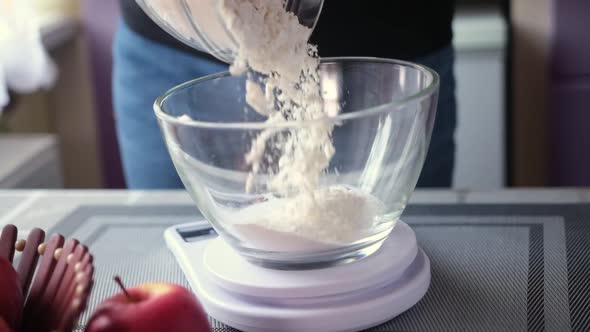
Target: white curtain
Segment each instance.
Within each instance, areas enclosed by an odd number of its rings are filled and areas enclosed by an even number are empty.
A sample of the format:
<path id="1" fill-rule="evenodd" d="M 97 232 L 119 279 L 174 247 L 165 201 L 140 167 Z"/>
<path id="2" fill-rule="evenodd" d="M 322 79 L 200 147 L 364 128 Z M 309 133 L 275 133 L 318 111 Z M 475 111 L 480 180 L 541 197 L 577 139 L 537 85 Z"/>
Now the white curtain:
<path id="1" fill-rule="evenodd" d="M 49 88 L 54 84 L 57 74 L 56 68 L 43 47 L 38 23 L 36 19 L 36 14 L 33 0 L 0 0 L 0 111 L 9 102 L 7 88 L 17 93 L 29 93 L 41 88 Z"/>

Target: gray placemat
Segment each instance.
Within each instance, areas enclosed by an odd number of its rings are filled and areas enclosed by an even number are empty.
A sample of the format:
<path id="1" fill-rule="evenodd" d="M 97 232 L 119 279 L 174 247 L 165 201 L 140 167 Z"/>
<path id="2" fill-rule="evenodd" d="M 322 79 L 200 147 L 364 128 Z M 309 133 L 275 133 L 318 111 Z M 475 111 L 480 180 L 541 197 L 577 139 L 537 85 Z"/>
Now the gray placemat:
<path id="1" fill-rule="evenodd" d="M 589 316 L 590 226 L 590 205 L 527 206 L 511 205 L 422 205 L 408 207 L 403 219 L 413 227 L 421 245 L 430 257 L 432 264 L 432 284 L 425 298 L 410 310 L 389 322 L 370 331 L 584 331 L 590 330 Z M 174 258 L 166 248 L 162 235 L 163 230 L 170 225 L 192 221 L 201 218 L 193 207 L 165 206 L 83 206 L 59 223 L 53 230 L 77 238 L 88 245 L 95 256 L 96 280 L 88 312 L 92 312 L 97 303 L 118 291 L 112 280 L 113 275 L 120 274 L 129 285 L 158 280 L 189 286 Z M 214 332 L 236 331 L 212 320 Z M 80 332 L 87 317 L 87 313 L 81 320 Z"/>

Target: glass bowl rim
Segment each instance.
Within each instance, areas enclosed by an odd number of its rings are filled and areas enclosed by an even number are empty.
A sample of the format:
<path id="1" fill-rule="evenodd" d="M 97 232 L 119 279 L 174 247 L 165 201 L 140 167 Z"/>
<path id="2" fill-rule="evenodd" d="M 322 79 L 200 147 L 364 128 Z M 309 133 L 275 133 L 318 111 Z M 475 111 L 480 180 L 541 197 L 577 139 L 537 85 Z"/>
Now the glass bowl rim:
<path id="1" fill-rule="evenodd" d="M 387 103 L 334 116 L 302 121 L 288 121 L 276 123 L 259 122 L 261 121 L 251 122 L 246 121 L 240 122 L 220 122 L 202 121 L 191 119 L 180 119 L 171 115 L 166 113 L 163 105 L 167 99 L 177 92 L 190 86 L 220 78 L 230 76 L 229 71 L 220 72 L 184 82 L 170 89 L 158 97 L 153 104 L 154 111 L 157 117 L 166 123 L 175 125 L 214 129 L 248 129 L 259 130 L 277 128 L 300 128 L 320 123 L 331 123 L 336 124 L 346 121 L 390 112 L 403 106 L 411 102 L 421 101 L 431 95 L 438 89 L 440 82 L 439 75 L 432 69 L 426 66 L 407 61 L 393 59 L 370 57 L 330 57 L 320 59 L 322 64 L 350 61 L 371 63 L 385 63 L 399 65 L 413 68 L 421 72 L 432 75 L 432 80 L 428 86 L 409 96 Z"/>

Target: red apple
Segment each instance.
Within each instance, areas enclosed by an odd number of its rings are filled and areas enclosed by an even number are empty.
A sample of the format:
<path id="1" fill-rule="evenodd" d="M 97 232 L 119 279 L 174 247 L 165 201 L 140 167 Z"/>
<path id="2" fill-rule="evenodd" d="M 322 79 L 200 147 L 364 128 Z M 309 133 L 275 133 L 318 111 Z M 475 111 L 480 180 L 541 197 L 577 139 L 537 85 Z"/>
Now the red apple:
<path id="1" fill-rule="evenodd" d="M 22 288 L 20 284 L 20 280 L 11 262 L 6 259 L 7 258 L 0 257 L 0 316 L 5 322 L 7 326 L 14 330 L 19 326 L 21 318 L 24 298 Z M 3 331 L 1 325 L 0 326 L 0 331 Z"/>
<path id="2" fill-rule="evenodd" d="M 12 331 L 8 326 L 6 322 L 0 317 L 0 332 L 12 332 Z"/>
<path id="3" fill-rule="evenodd" d="M 147 283 L 134 288 L 125 289 L 117 278 L 116 279 L 123 291 L 103 301 L 93 313 L 86 327 L 85 332 L 201 332 L 211 332 L 207 316 L 194 295 L 187 289 L 178 285 L 163 283 Z"/>

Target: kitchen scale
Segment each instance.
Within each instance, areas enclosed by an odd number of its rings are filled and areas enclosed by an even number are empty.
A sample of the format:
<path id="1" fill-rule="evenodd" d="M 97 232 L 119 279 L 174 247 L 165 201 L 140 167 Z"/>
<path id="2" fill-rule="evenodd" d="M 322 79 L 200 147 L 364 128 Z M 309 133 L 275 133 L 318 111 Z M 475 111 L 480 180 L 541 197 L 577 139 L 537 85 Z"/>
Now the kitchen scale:
<path id="1" fill-rule="evenodd" d="M 276 270 L 255 265 L 245 260 L 220 238 L 206 221 L 172 226 L 164 232 L 167 245 L 178 261 L 196 295 L 209 315 L 225 324 L 246 332 L 315 332 L 358 331 L 386 322 L 414 306 L 426 293 L 430 283 L 430 263 L 428 257 L 418 246 L 414 232 L 407 224 L 399 221 L 390 235 L 377 252 L 356 262 L 319 269 L 303 270 Z"/>

